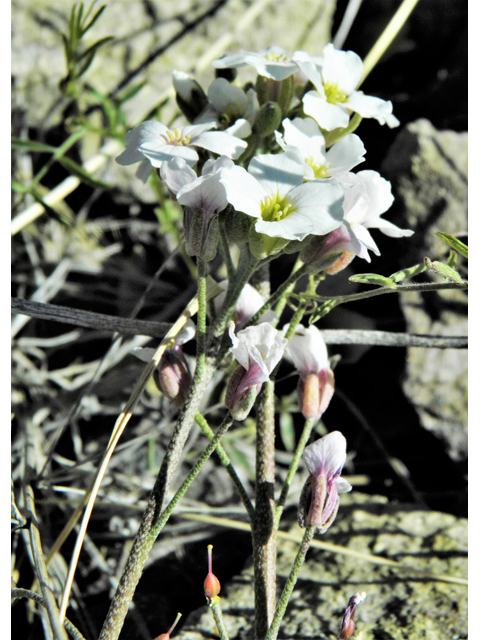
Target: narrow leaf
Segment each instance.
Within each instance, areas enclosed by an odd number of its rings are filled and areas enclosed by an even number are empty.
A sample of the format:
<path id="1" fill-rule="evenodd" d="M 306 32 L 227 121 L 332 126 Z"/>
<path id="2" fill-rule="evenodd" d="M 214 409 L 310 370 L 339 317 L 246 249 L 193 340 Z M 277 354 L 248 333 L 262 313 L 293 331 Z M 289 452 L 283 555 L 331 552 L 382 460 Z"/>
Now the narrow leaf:
<path id="1" fill-rule="evenodd" d="M 395 282 L 393 279 L 377 274 L 365 273 L 367 274 L 358 274 L 350 277 L 349 280 L 352 282 L 375 285 L 385 287 L 395 288 Z"/>
<path id="2" fill-rule="evenodd" d="M 468 246 L 459 240 L 454 236 L 445 233 L 439 232 L 435 234 L 443 240 L 464 257 L 468 259 Z"/>
<path id="3" fill-rule="evenodd" d="M 421 263 L 405 269 L 396 272 L 388 277 L 395 282 L 398 283 L 411 278 L 425 271 L 427 266 L 423 263 Z"/>
<path id="4" fill-rule="evenodd" d="M 111 188 L 111 186 L 91 176 L 85 169 L 69 158 L 65 157 L 62 157 L 57 159 L 59 163 L 60 163 L 71 172 L 71 173 L 90 186 L 94 188 L 109 189 Z"/>

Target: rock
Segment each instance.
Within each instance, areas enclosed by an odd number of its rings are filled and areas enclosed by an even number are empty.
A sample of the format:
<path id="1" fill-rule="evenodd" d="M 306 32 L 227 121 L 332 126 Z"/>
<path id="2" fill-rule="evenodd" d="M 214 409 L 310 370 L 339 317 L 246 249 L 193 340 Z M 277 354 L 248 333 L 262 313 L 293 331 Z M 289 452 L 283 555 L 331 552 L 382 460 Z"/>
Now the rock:
<path id="1" fill-rule="evenodd" d="M 356 612 L 356 635 L 363 631 L 363 638 L 379 638 L 391 640 L 409 640 L 451 638 L 465 638 L 467 633 L 467 587 L 463 584 L 441 582 L 441 578 L 461 578 L 467 575 L 467 521 L 445 513 L 414 510 L 410 505 L 389 504 L 383 496 L 369 496 L 355 492 L 340 497 L 342 503 L 337 520 L 325 536 L 317 536 L 316 540 L 345 547 L 353 556 L 322 549 L 310 549 L 279 632 L 279 638 L 313 638 L 320 640 L 337 637 L 348 599 L 356 592 L 365 591 L 367 596 Z M 225 624 L 231 640 L 251 640 L 253 636 L 253 570 L 251 566 L 225 587 L 221 603 Z M 190 616 L 181 633 L 182 640 L 203 640 L 216 637 L 211 612 L 205 607 Z M 297 552 L 298 544 L 280 539 L 277 569 L 281 589 Z M 402 568 L 371 563 L 356 553 L 378 555 L 401 563 Z M 302 533 L 296 524 L 290 530 L 301 538 Z"/>
<path id="2" fill-rule="evenodd" d="M 451 234 L 462 234 L 467 230 L 467 134 L 450 131 L 438 131 L 426 120 L 419 120 L 408 125 L 399 133 L 384 162 L 381 171 L 382 175 L 391 180 L 396 198 L 394 210 L 398 220 L 402 220 L 404 226 L 415 230 L 415 234 L 404 246 L 409 248 L 409 253 L 402 259 L 405 267 L 422 262 L 425 256 L 433 260 L 446 261 L 450 249 L 434 232 L 439 231 Z M 467 454 L 467 350 L 453 349 L 431 349 L 409 348 L 407 356 L 407 374 L 402 386 L 416 409 L 423 426 L 445 442 L 450 456 L 455 461 L 466 460 Z M 426 294 L 411 292 L 403 294 L 400 299 L 407 323 L 407 332 L 434 335 L 467 335 L 467 300 L 465 291 L 453 290 Z M 443 281 L 440 277 L 428 271 L 415 281 Z M 459 256 L 460 273 L 466 278 L 466 261 Z"/>

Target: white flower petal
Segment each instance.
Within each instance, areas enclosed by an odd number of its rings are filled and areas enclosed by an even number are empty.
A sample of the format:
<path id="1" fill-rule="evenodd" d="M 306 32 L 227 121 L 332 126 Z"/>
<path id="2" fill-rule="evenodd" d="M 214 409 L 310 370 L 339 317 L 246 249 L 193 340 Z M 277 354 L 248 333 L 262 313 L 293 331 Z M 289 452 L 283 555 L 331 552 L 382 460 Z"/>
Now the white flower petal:
<path id="1" fill-rule="evenodd" d="M 326 153 L 326 158 L 329 165 L 329 174 L 338 178 L 338 173 L 348 172 L 353 168 L 365 160 L 364 157 L 366 150 L 362 141 L 356 134 L 348 134 L 330 148 Z"/>
<path id="2" fill-rule="evenodd" d="M 348 111 L 343 105 L 337 104 L 332 104 L 328 102 L 315 91 L 310 91 L 304 96 L 303 101 L 304 112 L 311 117 L 325 130 L 330 131 L 336 128 L 345 128 L 349 122 L 349 115 Z"/>
<path id="3" fill-rule="evenodd" d="M 335 480 L 337 491 L 338 494 L 349 492 L 352 490 L 352 486 L 348 483 L 348 481 L 341 477 L 337 477 Z"/>
<path id="4" fill-rule="evenodd" d="M 302 325 L 298 325 L 294 334 L 290 340 L 286 350 L 286 354 L 292 361 L 296 369 L 302 374 L 306 374 L 312 372 L 319 373 L 321 370 L 329 368 L 329 364 L 327 348 L 320 331 L 312 324 L 307 329 Z"/>
<path id="5" fill-rule="evenodd" d="M 258 181 L 244 169 L 239 166 L 234 166 L 221 172 L 220 182 L 224 185 L 226 192 L 228 202 L 230 202 L 236 210 L 257 218 L 261 216 L 260 203 L 268 194 Z"/>
<path id="6" fill-rule="evenodd" d="M 198 136 L 192 144 L 199 146 L 215 153 L 236 159 L 243 153 L 247 146 L 246 142 L 228 133 L 220 131 L 209 131 Z"/>
<path id="7" fill-rule="evenodd" d="M 248 168 L 248 173 L 254 177 L 264 188 L 267 193 L 283 197 L 293 188 L 303 184 L 303 166 L 290 156 L 284 153 L 274 155 L 272 154 L 267 154 L 254 157 L 251 161 Z"/>
<path id="8" fill-rule="evenodd" d="M 181 188 L 190 183 L 197 178 L 196 174 L 186 162 L 184 158 L 175 158 L 175 159 L 162 163 L 160 174 L 168 189 L 176 195 L 180 190 Z"/>
<path id="9" fill-rule="evenodd" d="M 166 144 L 161 145 L 148 143 L 143 143 L 140 148 L 141 153 L 150 160 L 151 164 L 155 167 L 161 167 L 162 163 L 177 158 L 183 158 L 189 166 L 194 166 L 198 160 L 198 154 L 193 148 L 181 145 L 178 146 Z"/>
<path id="10" fill-rule="evenodd" d="M 360 91 L 355 91 L 350 95 L 346 105 L 349 108 L 358 113 L 363 117 L 379 119 L 382 123 L 385 123 L 387 117 L 392 114 L 392 103 L 373 96 L 369 96 Z"/>
<path id="11" fill-rule="evenodd" d="M 338 431 L 333 431 L 305 448 L 303 455 L 309 473 L 315 477 L 321 474 L 330 477 L 340 474 L 346 459 L 346 441 L 343 435 Z"/>
<path id="12" fill-rule="evenodd" d="M 324 84 L 328 82 L 337 85 L 342 91 L 348 95 L 356 89 L 361 79 L 363 68 L 363 63 L 360 57 L 355 53 L 351 51 L 341 51 L 336 49 L 332 43 L 326 45 L 323 51 L 322 77 Z"/>

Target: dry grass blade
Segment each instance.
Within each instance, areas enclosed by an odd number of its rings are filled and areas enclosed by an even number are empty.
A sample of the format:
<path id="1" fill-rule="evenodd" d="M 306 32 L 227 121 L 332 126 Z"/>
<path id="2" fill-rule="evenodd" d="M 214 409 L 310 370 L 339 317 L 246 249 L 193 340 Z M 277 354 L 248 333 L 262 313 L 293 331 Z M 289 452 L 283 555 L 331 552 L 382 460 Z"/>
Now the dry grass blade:
<path id="1" fill-rule="evenodd" d="M 49 555 L 49 560 L 59 548 L 79 518 L 84 505 L 85 510 L 70 563 L 69 569 L 64 589 L 60 611 L 60 624 L 64 620 L 71 590 L 75 571 L 83 541 L 95 500 L 107 467 L 116 445 L 131 417 L 133 410 L 137 403 L 155 369 L 158 365 L 166 348 L 179 332 L 188 320 L 196 314 L 198 309 L 198 300 L 195 296 L 168 332 L 145 369 L 122 412 L 117 419 L 108 445 L 96 474 L 92 482 L 90 491 L 86 493 L 84 501 L 77 509 L 57 540 Z M 209 278 L 207 282 L 207 299 L 211 299 L 221 293 L 223 289 L 217 285 L 213 279 Z"/>

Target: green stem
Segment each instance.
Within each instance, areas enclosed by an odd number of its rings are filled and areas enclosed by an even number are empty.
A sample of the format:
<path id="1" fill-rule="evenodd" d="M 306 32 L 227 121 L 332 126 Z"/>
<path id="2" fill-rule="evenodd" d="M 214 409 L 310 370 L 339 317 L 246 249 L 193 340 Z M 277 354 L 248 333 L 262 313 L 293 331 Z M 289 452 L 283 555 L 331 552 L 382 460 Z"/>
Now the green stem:
<path id="1" fill-rule="evenodd" d="M 285 480 L 282 489 L 280 496 L 278 500 L 275 512 L 275 528 L 278 528 L 281 517 L 292 481 L 298 467 L 299 462 L 303 452 L 308 442 L 316 421 L 312 419 L 307 419 L 305 422 L 304 427 L 293 457 Z"/>
<path id="2" fill-rule="evenodd" d="M 255 515 L 252 526 L 255 603 L 255 637 L 259 640 L 264 638 L 273 617 L 275 607 L 276 589 L 276 532 L 274 526 L 274 512 L 275 508 L 274 497 L 275 465 L 275 427 L 274 382 L 269 379 L 263 386 L 257 405 L 256 471 L 255 506 Z"/>
<path id="3" fill-rule="evenodd" d="M 229 245 L 226 233 L 226 217 L 224 213 L 219 213 L 219 227 L 220 247 L 223 259 L 224 259 L 227 271 L 228 282 L 232 283 L 235 276 L 235 268 L 232 259 Z"/>
<path id="4" fill-rule="evenodd" d="M 196 356 L 196 369 L 201 375 L 205 366 L 206 352 L 206 328 L 207 306 L 207 262 L 202 258 L 198 256 L 197 261 L 198 275 L 197 290 L 198 306 L 197 319 L 196 342 L 197 347 Z"/>
<path id="5" fill-rule="evenodd" d="M 216 625 L 218 631 L 220 635 L 221 640 L 229 640 L 228 634 L 224 623 L 221 608 L 219 602 L 210 604 L 210 606 Z"/>
<path id="6" fill-rule="evenodd" d="M 221 462 L 225 467 L 239 493 L 243 504 L 248 514 L 250 521 L 253 520 L 255 512 L 253 505 L 246 491 L 231 462 L 231 461 L 222 445 L 218 443 L 216 450 L 216 452 Z M 203 433 L 211 442 L 215 436 L 215 435 L 205 419 L 200 413 L 196 413 L 195 419 Z"/>
<path id="7" fill-rule="evenodd" d="M 289 294 L 293 291 L 296 282 L 292 282 L 278 302 L 275 308 L 275 312 L 278 318 L 280 319 L 287 302 Z M 293 275 L 302 265 L 302 261 L 298 258 L 292 270 Z"/>
<path id="8" fill-rule="evenodd" d="M 308 294 L 308 298 L 308 299 L 327 303 L 335 303 L 335 305 L 361 300 L 389 293 L 398 293 L 410 291 L 425 292 L 450 289 L 468 289 L 468 281 L 461 281 L 463 282 L 423 283 L 400 285 L 385 287 L 356 294 L 352 294 L 344 296 L 328 297 Z M 301 294 L 299 297 L 301 298 L 307 294 Z"/>
<path id="9" fill-rule="evenodd" d="M 265 640 L 276 640 L 281 622 L 283 618 L 292 592 L 296 583 L 300 569 L 304 561 L 311 542 L 315 534 L 316 526 L 309 525 L 306 529 L 295 560 L 274 614 L 273 621 L 269 629 Z"/>
<path id="10" fill-rule="evenodd" d="M 296 271 L 292 272 L 285 282 L 277 288 L 277 289 L 266 302 L 255 314 L 244 327 L 245 328 L 254 324 L 258 321 L 265 312 L 275 305 L 289 288 L 293 284 L 308 272 L 305 264 Z"/>

